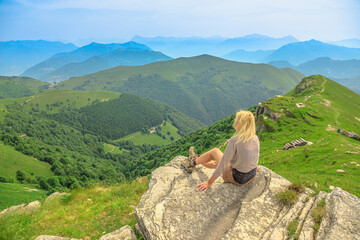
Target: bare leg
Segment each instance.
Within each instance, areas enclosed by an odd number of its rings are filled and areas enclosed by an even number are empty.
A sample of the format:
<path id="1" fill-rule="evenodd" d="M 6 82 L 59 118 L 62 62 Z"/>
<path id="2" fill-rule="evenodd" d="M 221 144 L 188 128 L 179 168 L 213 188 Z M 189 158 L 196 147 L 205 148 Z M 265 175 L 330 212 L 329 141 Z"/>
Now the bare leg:
<path id="1" fill-rule="evenodd" d="M 218 148 L 214 148 L 209 151 L 203 154 L 196 159 L 196 164 L 201 164 L 209 168 L 216 168 L 216 167 L 220 161 L 223 155 L 223 154 Z M 209 162 L 213 160 L 214 158 L 215 160 L 215 162 Z"/>

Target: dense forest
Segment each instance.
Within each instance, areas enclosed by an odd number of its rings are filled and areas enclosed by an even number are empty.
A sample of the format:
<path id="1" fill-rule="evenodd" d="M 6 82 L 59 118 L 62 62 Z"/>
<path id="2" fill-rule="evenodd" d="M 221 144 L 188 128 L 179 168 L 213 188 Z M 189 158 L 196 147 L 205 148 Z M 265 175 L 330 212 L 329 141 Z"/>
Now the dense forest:
<path id="1" fill-rule="evenodd" d="M 118 98 L 113 100 L 100 102 L 96 101 L 89 105 L 78 109 L 65 107 L 55 114 L 46 114 L 47 117 L 56 121 L 73 127 L 81 131 L 91 133 L 99 136 L 103 136 L 113 140 L 120 138 L 134 132 L 149 128 L 160 124 L 165 120 L 170 119 L 179 130 L 182 135 L 186 134 L 205 126 L 200 122 L 191 118 L 164 104 L 150 99 L 142 98 L 132 95 L 124 93 Z"/>

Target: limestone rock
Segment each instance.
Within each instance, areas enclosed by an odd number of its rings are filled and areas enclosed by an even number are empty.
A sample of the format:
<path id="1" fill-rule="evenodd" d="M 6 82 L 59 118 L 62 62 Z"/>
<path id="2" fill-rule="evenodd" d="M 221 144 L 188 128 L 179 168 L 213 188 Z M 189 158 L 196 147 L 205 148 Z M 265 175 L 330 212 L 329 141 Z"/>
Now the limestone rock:
<path id="1" fill-rule="evenodd" d="M 288 226 L 296 217 L 298 222 L 296 233 L 300 240 L 314 239 L 314 220 L 311 213 L 319 201 L 326 198 L 325 213 L 315 240 L 350 239 L 360 239 L 360 199 L 338 188 L 334 189 L 331 194 L 320 192 L 317 196 L 313 196 L 313 190 L 307 189 L 299 195 L 295 203 L 291 206 L 281 206 L 276 198 L 276 194 L 288 188 L 291 183 L 263 166 L 254 181 L 244 186 L 236 186 L 229 183 L 224 183 L 221 178 L 217 179 L 207 192 L 198 191 L 196 186 L 210 177 L 213 171 L 202 166 L 197 166 L 192 174 L 187 173 L 180 164 L 185 157 L 178 156 L 166 165 L 153 171 L 149 185 L 149 189 L 142 197 L 135 213 L 140 230 L 145 239 L 223 239 L 272 239 L 288 239 Z"/>
<path id="2" fill-rule="evenodd" d="M 321 222 L 320 227 L 315 239 L 318 240 L 336 240 L 340 239 L 344 240 L 351 239 L 360 239 L 360 199 L 353 195 L 344 191 L 337 187 L 326 197 L 325 209 L 326 213 Z"/>
<path id="3" fill-rule="evenodd" d="M 127 225 L 113 232 L 107 234 L 101 237 L 100 240 L 135 240 L 137 239 L 132 229 L 129 225 Z"/>
<path id="4" fill-rule="evenodd" d="M 342 169 L 337 169 L 336 172 L 343 173 L 346 171 Z"/>
<path id="5" fill-rule="evenodd" d="M 46 235 L 40 235 L 42 236 L 38 236 L 35 240 L 82 240 L 80 239 L 71 238 L 63 237 L 56 236 Z"/>
<path id="6" fill-rule="evenodd" d="M 47 197 L 45 201 L 48 201 L 53 199 L 59 197 L 67 195 L 71 195 L 69 193 L 65 193 L 55 192 L 53 193 Z"/>
<path id="7" fill-rule="evenodd" d="M 301 108 L 306 106 L 302 103 L 296 103 L 295 106 L 297 108 Z"/>
<path id="8" fill-rule="evenodd" d="M 247 185 L 239 187 L 229 183 L 225 183 L 219 177 L 207 192 L 200 192 L 196 186 L 209 178 L 214 170 L 201 166 L 197 166 L 192 174 L 188 173 L 179 165 L 184 157 L 178 156 L 166 165 L 157 169 L 152 173 L 148 191 L 143 195 L 135 213 L 138 224 L 145 239 L 266 239 L 287 239 L 287 224 L 294 219 L 301 210 L 306 198 L 313 192 L 308 189 L 299 196 L 299 200 L 292 206 L 281 206 L 274 195 L 290 186 L 290 182 L 266 168 L 262 167 L 255 180 Z"/>
<path id="9" fill-rule="evenodd" d="M 39 201 L 34 201 L 26 204 L 24 204 L 14 206 L 12 206 L 6 209 L 1 212 L 0 211 L 0 216 L 4 214 L 12 212 L 24 210 L 22 211 L 30 211 L 34 210 L 42 205 L 41 204 Z"/>

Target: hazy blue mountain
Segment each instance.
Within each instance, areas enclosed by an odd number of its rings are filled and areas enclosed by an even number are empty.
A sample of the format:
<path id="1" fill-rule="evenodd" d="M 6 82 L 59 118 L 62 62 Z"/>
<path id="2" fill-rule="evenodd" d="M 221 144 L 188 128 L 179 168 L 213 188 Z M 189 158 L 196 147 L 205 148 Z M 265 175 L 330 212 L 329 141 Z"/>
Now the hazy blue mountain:
<path id="1" fill-rule="evenodd" d="M 269 62 L 268 64 L 278 68 L 289 68 L 296 69 L 296 66 L 293 65 L 286 61 L 271 61 L 273 62 Z"/>
<path id="2" fill-rule="evenodd" d="M 221 55 L 222 52 L 216 49 L 216 45 L 227 39 L 217 36 L 205 38 L 197 37 L 164 37 L 162 36 L 147 38 L 139 36 L 135 36 L 131 39 L 133 41 L 145 44 L 156 50 L 160 51 L 164 53 L 173 57 L 187 57 L 196 55 L 200 55 L 205 53 L 217 55 Z"/>
<path id="3" fill-rule="evenodd" d="M 252 34 L 246 36 L 234 38 L 226 40 L 221 43 L 220 43 L 218 47 L 226 49 L 241 49 L 250 51 L 263 50 L 267 50 L 276 49 L 284 45 L 295 42 L 298 42 L 298 40 L 292 36 L 288 36 L 280 38 L 274 38 L 258 34 Z"/>
<path id="4" fill-rule="evenodd" d="M 231 52 L 223 56 L 225 59 L 237 61 L 242 62 L 262 63 L 264 63 L 266 58 L 267 57 L 276 50 L 266 50 L 248 51 L 240 49 Z"/>
<path id="5" fill-rule="evenodd" d="M 360 60 L 343 60 L 345 61 L 338 60 L 334 60 L 327 57 L 319 58 L 303 63 L 296 67 L 296 70 L 306 75 L 310 75 L 319 74 L 323 75 L 329 78 L 350 78 L 360 76 Z"/>
<path id="6" fill-rule="evenodd" d="M 306 75 L 314 75 L 319 74 L 327 77 L 345 86 L 358 93 L 360 93 L 360 60 L 334 60 L 327 57 L 321 57 L 301 64 L 297 66 L 295 66 L 286 61 L 274 61 L 269 63 L 269 64 L 279 68 L 291 68 Z"/>
<path id="7" fill-rule="evenodd" d="M 57 82 L 65 80 L 69 78 L 93 73 L 103 70 L 111 68 L 122 65 L 131 66 L 137 66 L 160 61 L 171 60 L 172 58 L 163 54 L 159 52 L 143 50 L 115 49 L 115 50 L 96 56 L 90 58 L 84 61 L 80 62 L 75 62 L 67 64 L 41 77 L 40 80 L 52 82 Z"/>
<path id="8" fill-rule="evenodd" d="M 329 42 L 329 44 L 332 44 L 340 46 L 355 48 L 360 48 L 360 39 L 346 39 L 344 40 Z"/>
<path id="9" fill-rule="evenodd" d="M 228 39 L 216 36 L 207 38 L 193 37 L 182 38 L 172 37 L 159 37 L 147 38 L 136 36 L 131 40 L 134 41 L 145 44 L 155 49 L 173 57 L 188 57 L 196 55 L 207 54 L 218 56 L 222 56 L 235 50 L 242 49 L 249 51 L 253 51 L 263 49 L 276 49 L 286 44 L 298 41 L 298 40 L 290 36 L 281 38 L 273 38 L 257 34 L 253 34 L 246 36 Z"/>
<path id="10" fill-rule="evenodd" d="M 62 52 L 67 52 L 72 51 L 78 47 L 70 43 L 65 44 L 61 42 L 53 42 L 41 40 L 25 40 L 23 41 L 14 41 L 0 42 L 0 75 L 17 75 L 21 74 L 24 70 L 32 66 L 37 63 L 46 59 L 57 53 Z"/>
<path id="11" fill-rule="evenodd" d="M 329 57 L 333 59 L 341 60 L 356 59 L 360 59 L 360 48 L 350 48 L 333 45 L 314 40 L 292 43 L 291 43 L 281 47 L 268 56 L 266 60 L 267 62 L 276 61 L 288 61 L 289 63 L 297 65 L 305 62 L 311 60 L 321 57 Z"/>
<path id="12" fill-rule="evenodd" d="M 137 43 L 133 42 L 126 42 L 128 43 L 118 44 L 119 43 L 106 44 L 92 43 L 77 49 L 71 52 L 64 52 L 56 54 L 48 59 L 39 63 L 25 71 L 21 76 L 25 76 L 32 77 L 38 79 L 42 79 L 44 75 L 45 75 L 67 64 L 75 62 L 81 62 L 86 60 L 94 56 L 100 55 L 106 52 L 109 52 L 116 49 L 125 49 L 142 50 L 146 50 L 151 51 L 152 49 L 142 44 Z"/>

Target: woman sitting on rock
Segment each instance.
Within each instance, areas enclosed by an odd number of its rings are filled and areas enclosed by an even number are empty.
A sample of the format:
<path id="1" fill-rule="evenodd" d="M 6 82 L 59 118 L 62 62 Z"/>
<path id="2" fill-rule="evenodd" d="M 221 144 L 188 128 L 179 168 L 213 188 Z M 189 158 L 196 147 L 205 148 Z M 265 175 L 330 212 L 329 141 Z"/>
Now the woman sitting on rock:
<path id="1" fill-rule="evenodd" d="M 258 164 L 260 146 L 258 137 L 256 135 L 254 115 L 249 111 L 238 111 L 236 114 L 233 126 L 236 130 L 236 134 L 229 141 L 224 154 L 217 148 L 215 148 L 197 157 L 192 146 L 189 150 L 189 158 L 182 161 L 182 164 L 188 172 L 192 172 L 197 164 L 201 164 L 208 168 L 216 168 L 209 180 L 202 183 L 197 186 L 199 190 L 207 190 L 212 184 L 221 174 L 225 182 L 241 186 L 251 182 L 255 179 L 256 174 L 259 169 Z"/>

